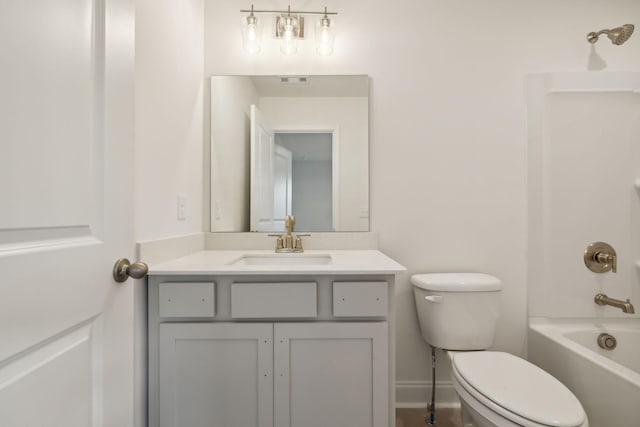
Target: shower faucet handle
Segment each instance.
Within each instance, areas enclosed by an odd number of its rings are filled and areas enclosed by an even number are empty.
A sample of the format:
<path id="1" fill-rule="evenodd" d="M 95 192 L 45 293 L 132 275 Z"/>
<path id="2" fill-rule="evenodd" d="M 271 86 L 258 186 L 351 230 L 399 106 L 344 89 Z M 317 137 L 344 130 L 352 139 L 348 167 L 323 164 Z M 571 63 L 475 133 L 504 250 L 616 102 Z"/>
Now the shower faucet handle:
<path id="1" fill-rule="evenodd" d="M 602 273 L 610 271 L 617 273 L 617 255 L 612 246 L 604 242 L 594 242 L 587 246 L 584 252 L 584 262 L 588 269 L 596 273 Z"/>
<path id="2" fill-rule="evenodd" d="M 598 252 L 595 255 L 595 257 L 596 261 L 602 264 L 610 264 L 611 266 L 611 271 L 614 273 L 618 272 L 617 271 L 617 257 L 614 251 L 614 254 Z"/>

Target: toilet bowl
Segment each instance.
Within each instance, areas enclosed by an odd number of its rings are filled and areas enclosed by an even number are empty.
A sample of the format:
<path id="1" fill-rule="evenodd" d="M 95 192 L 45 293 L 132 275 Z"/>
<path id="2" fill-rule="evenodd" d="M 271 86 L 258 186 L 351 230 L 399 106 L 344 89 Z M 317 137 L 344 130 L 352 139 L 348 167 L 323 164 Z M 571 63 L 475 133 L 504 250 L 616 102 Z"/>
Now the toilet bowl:
<path id="1" fill-rule="evenodd" d="M 451 361 L 454 387 L 461 401 L 463 425 L 469 427 L 588 427 L 588 419 L 578 399 L 565 386 L 552 376 L 529 362 L 511 354 L 500 352 L 484 351 L 492 345 L 499 311 L 500 280 L 492 276 L 478 273 L 415 274 L 411 279 L 423 338 L 432 346 L 444 350 Z"/>

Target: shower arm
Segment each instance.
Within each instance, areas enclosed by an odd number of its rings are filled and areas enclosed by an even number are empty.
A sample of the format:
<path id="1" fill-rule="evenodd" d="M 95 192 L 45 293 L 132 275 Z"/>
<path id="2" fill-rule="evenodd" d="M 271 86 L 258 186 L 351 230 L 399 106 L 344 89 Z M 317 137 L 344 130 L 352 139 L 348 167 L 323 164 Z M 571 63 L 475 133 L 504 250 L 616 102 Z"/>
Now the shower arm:
<path id="1" fill-rule="evenodd" d="M 609 34 L 610 30 L 606 29 L 597 32 L 590 32 L 587 36 L 587 40 L 591 43 L 593 44 L 597 42 L 599 38 L 599 36 L 605 34 Z"/>

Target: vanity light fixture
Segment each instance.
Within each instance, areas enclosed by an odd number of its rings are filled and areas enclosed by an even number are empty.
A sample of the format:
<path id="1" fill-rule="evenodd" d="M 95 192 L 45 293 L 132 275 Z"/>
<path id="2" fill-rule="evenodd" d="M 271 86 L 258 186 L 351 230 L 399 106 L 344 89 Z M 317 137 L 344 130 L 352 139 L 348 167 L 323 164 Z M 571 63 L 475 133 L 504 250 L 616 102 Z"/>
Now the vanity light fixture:
<path id="1" fill-rule="evenodd" d="M 322 15 L 316 26 L 316 51 L 323 55 L 330 55 L 333 51 L 335 36 L 335 25 L 328 15 L 337 15 L 337 12 L 328 12 L 326 6 L 324 11 L 292 11 L 289 5 L 286 10 L 255 10 L 253 4 L 250 10 L 240 10 L 241 13 L 250 13 L 243 22 L 243 47 L 250 53 L 256 53 L 260 51 L 260 40 L 261 20 L 254 14 L 275 14 L 275 37 L 280 39 L 280 50 L 288 55 L 297 53 L 298 41 L 304 38 L 304 15 Z"/>

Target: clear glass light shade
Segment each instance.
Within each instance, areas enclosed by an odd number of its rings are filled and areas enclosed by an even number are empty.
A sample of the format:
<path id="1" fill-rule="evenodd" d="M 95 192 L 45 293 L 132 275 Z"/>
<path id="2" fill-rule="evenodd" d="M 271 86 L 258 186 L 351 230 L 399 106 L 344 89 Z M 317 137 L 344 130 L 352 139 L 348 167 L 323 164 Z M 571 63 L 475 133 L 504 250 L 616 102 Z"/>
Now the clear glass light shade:
<path id="1" fill-rule="evenodd" d="M 333 54 L 335 37 L 335 22 L 334 22 L 325 16 L 317 22 L 315 30 L 315 39 L 317 52 L 322 55 L 328 55 Z"/>
<path id="2" fill-rule="evenodd" d="M 293 17 L 284 17 L 279 20 L 279 32 L 281 39 L 281 43 L 280 48 L 283 53 L 289 55 L 297 53 L 297 41 L 299 37 L 299 23 L 297 19 Z"/>
<path id="3" fill-rule="evenodd" d="M 243 19 L 242 33 L 243 39 L 243 46 L 245 50 L 250 53 L 258 53 L 261 49 L 262 26 L 262 22 L 253 15 L 251 15 Z"/>

